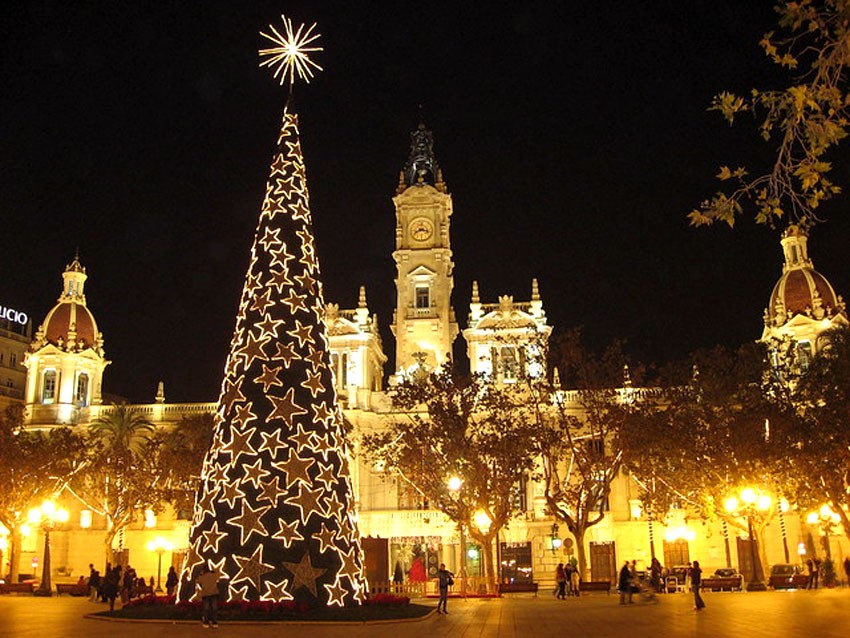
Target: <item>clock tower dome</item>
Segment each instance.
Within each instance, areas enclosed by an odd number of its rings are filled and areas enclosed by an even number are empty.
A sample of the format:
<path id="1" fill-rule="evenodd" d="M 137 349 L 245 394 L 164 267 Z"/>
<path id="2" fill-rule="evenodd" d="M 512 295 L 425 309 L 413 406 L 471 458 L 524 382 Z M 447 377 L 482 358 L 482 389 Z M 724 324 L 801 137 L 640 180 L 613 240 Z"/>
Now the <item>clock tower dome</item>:
<path id="1" fill-rule="evenodd" d="M 393 198 L 396 212 L 396 248 L 393 255 L 397 268 L 396 280 L 397 302 L 391 327 L 396 339 L 396 374 L 402 374 L 418 364 L 433 368 L 440 366 L 450 357 L 453 343 L 458 333 L 458 327 L 451 301 L 454 267 L 450 245 L 450 219 L 452 212 L 452 201 L 434 154 L 432 133 L 422 122 L 412 134 L 409 159 L 401 172 L 396 194 Z"/>

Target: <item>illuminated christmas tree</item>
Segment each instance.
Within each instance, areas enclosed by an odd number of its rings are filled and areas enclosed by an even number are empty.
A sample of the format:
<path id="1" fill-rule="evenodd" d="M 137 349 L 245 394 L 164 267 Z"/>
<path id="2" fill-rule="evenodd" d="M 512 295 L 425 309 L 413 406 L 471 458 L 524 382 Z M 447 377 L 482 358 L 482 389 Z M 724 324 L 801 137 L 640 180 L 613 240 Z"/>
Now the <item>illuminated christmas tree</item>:
<path id="1" fill-rule="evenodd" d="M 195 595 L 193 582 L 203 565 L 220 570 L 231 600 L 294 600 L 314 605 L 351 605 L 360 603 L 365 593 L 360 542 L 356 522 L 341 414 L 337 406 L 323 316 L 324 306 L 296 115 L 287 105 L 258 223 L 216 415 L 213 443 L 204 463 L 179 595 L 184 600 Z M 318 37 L 312 29 L 293 31 L 291 22 L 284 17 L 285 34 L 263 35 L 279 46 L 261 51 L 264 65 L 276 67 L 275 76 L 292 84 L 296 74 L 307 82 L 317 66 L 305 53 L 322 49 L 306 46 Z"/>

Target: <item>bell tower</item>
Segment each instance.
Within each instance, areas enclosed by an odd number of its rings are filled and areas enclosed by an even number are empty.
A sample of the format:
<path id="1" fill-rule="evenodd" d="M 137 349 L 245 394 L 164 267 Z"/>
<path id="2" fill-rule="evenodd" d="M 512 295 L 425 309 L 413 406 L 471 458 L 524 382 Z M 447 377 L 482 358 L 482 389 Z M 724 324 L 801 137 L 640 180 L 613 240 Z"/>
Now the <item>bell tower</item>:
<path id="1" fill-rule="evenodd" d="M 452 212 L 452 201 L 434 154 L 432 132 L 422 122 L 412 134 L 409 158 L 401 172 L 396 194 L 393 198 L 396 212 L 396 248 L 393 255 L 397 268 L 397 303 L 391 328 L 396 338 L 395 374 L 402 374 L 418 364 L 434 369 L 446 362 L 452 351 L 452 345 L 458 333 L 458 327 L 451 301 L 454 267 L 450 245 L 450 219 Z"/>

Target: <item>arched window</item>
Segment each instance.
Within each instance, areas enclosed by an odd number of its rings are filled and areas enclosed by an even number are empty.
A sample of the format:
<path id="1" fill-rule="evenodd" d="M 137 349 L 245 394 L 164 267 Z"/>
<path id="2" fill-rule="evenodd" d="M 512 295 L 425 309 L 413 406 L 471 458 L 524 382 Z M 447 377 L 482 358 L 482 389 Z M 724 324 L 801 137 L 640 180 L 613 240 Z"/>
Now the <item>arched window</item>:
<path id="1" fill-rule="evenodd" d="M 42 388 L 42 404 L 50 404 L 54 403 L 56 398 L 57 376 L 57 372 L 54 370 L 46 370 L 44 374 Z"/>
<path id="2" fill-rule="evenodd" d="M 80 373 L 78 376 L 75 391 L 75 404 L 79 407 L 84 407 L 88 405 L 88 398 L 89 378 L 86 373 Z"/>

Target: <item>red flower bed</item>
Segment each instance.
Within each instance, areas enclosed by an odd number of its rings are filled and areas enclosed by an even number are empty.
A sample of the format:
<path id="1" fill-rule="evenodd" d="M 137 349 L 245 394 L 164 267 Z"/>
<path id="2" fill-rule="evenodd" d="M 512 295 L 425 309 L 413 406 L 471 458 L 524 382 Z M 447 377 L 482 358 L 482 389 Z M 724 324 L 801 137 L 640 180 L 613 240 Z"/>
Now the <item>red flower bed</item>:
<path id="1" fill-rule="evenodd" d="M 385 593 L 379 593 L 368 597 L 363 604 L 373 606 L 407 606 L 410 602 L 410 598 L 406 596 L 401 596 Z"/>

